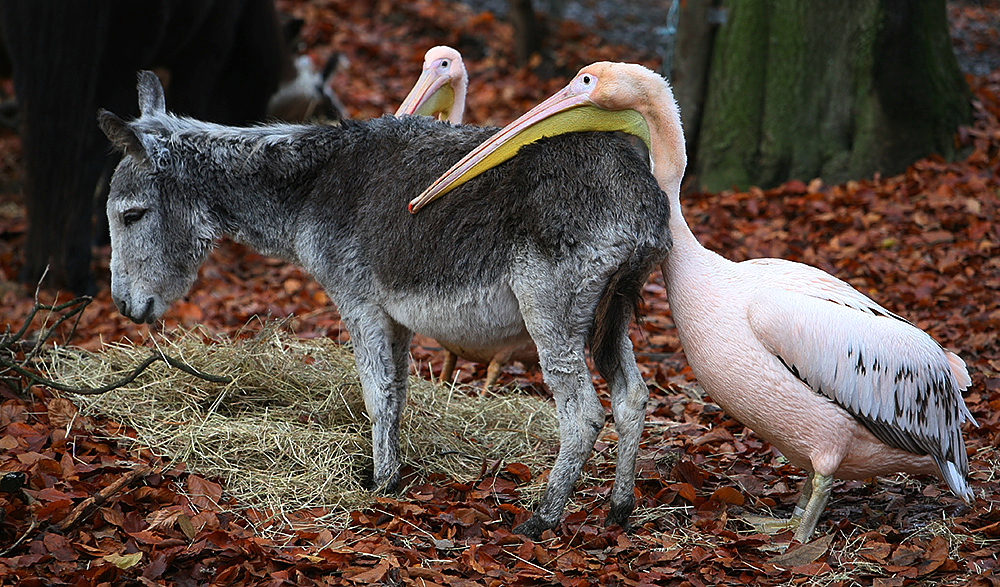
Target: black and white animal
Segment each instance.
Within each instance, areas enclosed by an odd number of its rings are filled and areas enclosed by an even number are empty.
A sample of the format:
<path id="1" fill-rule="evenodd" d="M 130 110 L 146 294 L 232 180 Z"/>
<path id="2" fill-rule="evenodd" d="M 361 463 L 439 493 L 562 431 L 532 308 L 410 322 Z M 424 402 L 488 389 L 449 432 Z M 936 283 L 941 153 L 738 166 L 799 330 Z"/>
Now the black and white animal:
<path id="1" fill-rule="evenodd" d="M 124 156 L 113 176 L 107 208 L 112 240 L 112 295 L 121 312 L 136 322 L 154 322 L 190 288 L 215 239 L 225 234 L 268 254 L 302 265 L 323 285 L 336 304 L 351 335 L 373 436 L 374 486 L 388 491 L 398 486 L 400 465 L 399 426 L 407 394 L 410 343 L 413 332 L 474 347 L 490 347 L 533 339 L 557 407 L 561 442 L 546 492 L 532 517 L 515 530 L 534 537 L 557 523 L 605 420 L 605 411 L 595 391 L 586 362 L 585 346 L 609 386 L 619 443 L 616 475 L 607 522 L 625 525 L 634 505 L 635 462 L 649 394 L 635 361 L 628 332 L 645 278 L 669 251 L 668 201 L 642 157 L 622 137 L 608 133 L 587 133 L 544 140 L 524 148 L 520 156 L 468 183 L 460 193 L 416 216 L 407 212 L 407 201 L 496 129 L 452 126 L 422 117 L 389 117 L 331 125 L 277 125 L 237 129 L 167 114 L 162 89 L 154 74 L 142 72 L 139 84 L 140 118 L 129 122 L 102 111 L 99 125 Z"/>
<path id="2" fill-rule="evenodd" d="M 312 58 L 308 55 L 299 55 L 294 62 L 295 77 L 283 82 L 277 92 L 270 97 L 267 106 L 267 115 L 280 121 L 291 122 L 315 121 L 320 122 L 336 122 L 348 117 L 345 106 L 333 90 L 330 83 L 345 58 L 338 53 L 328 58 L 321 72 L 317 70 Z"/>

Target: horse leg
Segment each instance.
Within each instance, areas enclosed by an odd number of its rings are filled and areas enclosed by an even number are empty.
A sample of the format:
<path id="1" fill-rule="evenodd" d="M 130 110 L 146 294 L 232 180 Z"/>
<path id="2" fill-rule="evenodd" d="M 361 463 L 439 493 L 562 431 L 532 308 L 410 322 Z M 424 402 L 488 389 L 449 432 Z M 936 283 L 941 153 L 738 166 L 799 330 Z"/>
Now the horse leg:
<path id="1" fill-rule="evenodd" d="M 347 312 L 342 308 L 344 322 L 351 336 L 367 412 L 372 423 L 373 466 L 373 489 L 390 492 L 396 489 L 400 478 L 400 426 L 407 395 L 408 353 L 412 332 L 398 324 L 376 306 L 366 305 L 360 307 L 352 306 Z"/>

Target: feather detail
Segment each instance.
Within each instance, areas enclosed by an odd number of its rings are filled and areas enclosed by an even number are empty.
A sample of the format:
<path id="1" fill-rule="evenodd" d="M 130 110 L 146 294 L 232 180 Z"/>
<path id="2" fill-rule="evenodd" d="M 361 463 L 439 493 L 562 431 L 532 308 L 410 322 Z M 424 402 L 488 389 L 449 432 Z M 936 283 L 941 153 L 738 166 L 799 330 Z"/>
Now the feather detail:
<path id="1" fill-rule="evenodd" d="M 747 309 L 752 331 L 781 364 L 806 385 L 840 405 L 875 436 L 889 446 L 934 458 L 951 489 L 963 498 L 972 494 L 965 480 L 969 468 L 960 424 L 974 421 L 960 393 L 972 382 L 960 357 L 944 349 L 926 333 L 883 308 L 847 284 L 815 268 L 782 260 L 756 260 L 751 263 L 768 275 L 760 280 L 770 285 L 757 291 Z"/>

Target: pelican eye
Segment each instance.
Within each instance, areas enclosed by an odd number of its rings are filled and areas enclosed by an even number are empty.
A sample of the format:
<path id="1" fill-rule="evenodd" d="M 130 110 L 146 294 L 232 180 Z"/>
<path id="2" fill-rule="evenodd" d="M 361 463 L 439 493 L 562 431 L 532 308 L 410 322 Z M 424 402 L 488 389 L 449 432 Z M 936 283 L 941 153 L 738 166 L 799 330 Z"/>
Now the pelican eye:
<path id="1" fill-rule="evenodd" d="M 592 79 L 590 75 L 584 75 L 582 79 L 582 81 L 585 85 L 589 85 L 592 83 Z"/>
<path id="2" fill-rule="evenodd" d="M 129 226 L 142 219 L 148 210 L 144 208 L 132 208 L 122 213 L 122 220 L 125 226 Z"/>
<path id="3" fill-rule="evenodd" d="M 448 60 L 444 60 L 441 62 L 441 66 L 444 68 L 448 68 L 449 66 L 449 62 Z"/>

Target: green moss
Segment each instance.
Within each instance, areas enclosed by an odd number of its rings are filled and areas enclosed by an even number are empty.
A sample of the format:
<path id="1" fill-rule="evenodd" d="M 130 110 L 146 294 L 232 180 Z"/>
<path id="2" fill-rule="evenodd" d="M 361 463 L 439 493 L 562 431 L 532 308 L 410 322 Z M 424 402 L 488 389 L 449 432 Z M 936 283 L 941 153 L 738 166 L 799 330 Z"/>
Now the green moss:
<path id="1" fill-rule="evenodd" d="M 903 0 L 857 0 L 848 4 L 838 0 L 731 0 L 726 3 L 729 18 L 716 37 L 699 143 L 693 158 L 698 184 L 711 191 L 753 185 L 769 187 L 794 178 L 806 181 L 818 176 L 830 182 L 899 172 L 915 160 L 932 153 L 951 156 L 954 131 L 970 119 L 969 94 L 950 46 L 943 0 L 914 3 Z"/>

